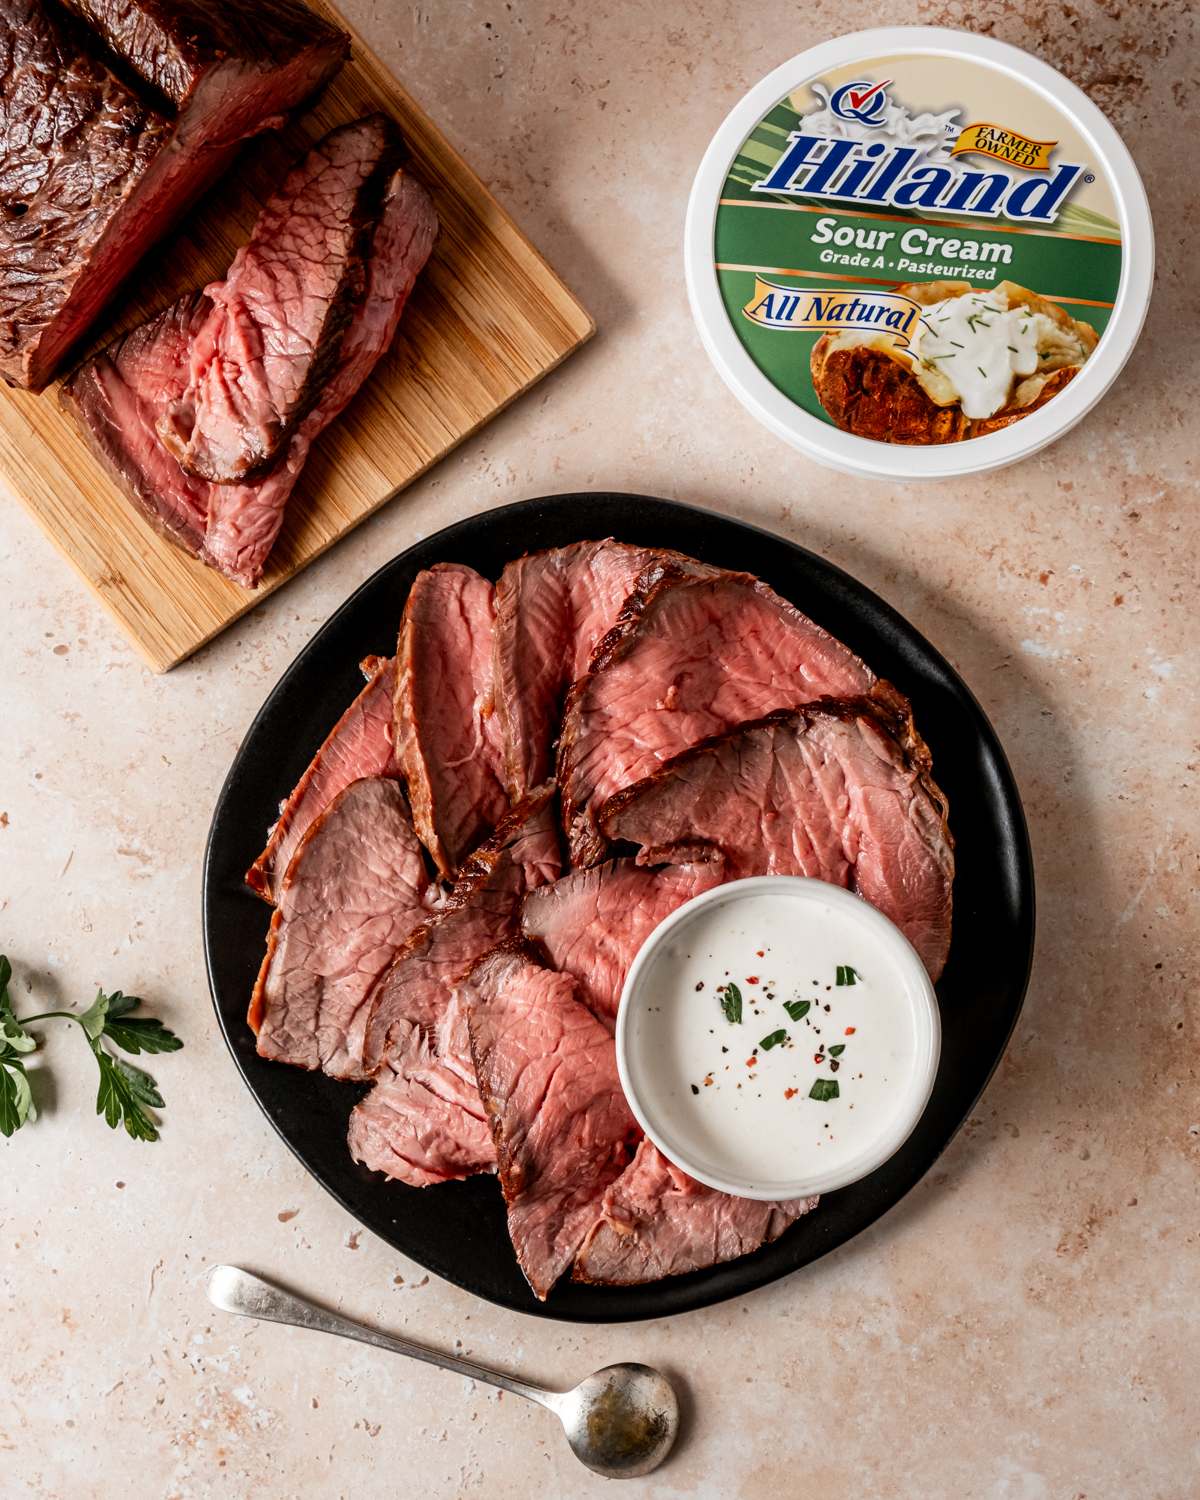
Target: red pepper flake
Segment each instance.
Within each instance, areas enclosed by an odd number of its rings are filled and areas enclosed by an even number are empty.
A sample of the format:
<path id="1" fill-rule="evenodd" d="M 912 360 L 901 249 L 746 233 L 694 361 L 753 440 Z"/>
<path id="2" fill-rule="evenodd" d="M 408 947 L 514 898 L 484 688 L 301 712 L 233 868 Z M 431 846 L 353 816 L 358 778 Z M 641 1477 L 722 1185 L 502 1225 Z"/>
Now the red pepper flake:
<path id="1" fill-rule="evenodd" d="M 789 1099 L 796 1095 L 799 1091 L 797 1088 L 787 1088 L 785 1091 L 785 1099 Z"/>
<path id="2" fill-rule="evenodd" d="M 746 982 L 753 985 L 758 985 L 760 981 L 759 977 L 755 976 L 747 976 Z"/>
<path id="3" fill-rule="evenodd" d="M 848 1036 L 855 1034 L 856 1028 L 854 1027 L 847 1027 L 844 1034 Z"/>
<path id="4" fill-rule="evenodd" d="M 756 950 L 756 956 L 762 957 L 766 955 L 763 950 Z"/>
<path id="5" fill-rule="evenodd" d="M 754 1067 L 758 1059 L 754 1056 L 750 1057 L 752 1058 L 747 1059 L 745 1065 L 749 1067 Z"/>
<path id="6" fill-rule="evenodd" d="M 814 1062 L 819 1065 L 824 1061 L 823 1057 L 821 1053 L 815 1053 L 814 1056 Z"/>

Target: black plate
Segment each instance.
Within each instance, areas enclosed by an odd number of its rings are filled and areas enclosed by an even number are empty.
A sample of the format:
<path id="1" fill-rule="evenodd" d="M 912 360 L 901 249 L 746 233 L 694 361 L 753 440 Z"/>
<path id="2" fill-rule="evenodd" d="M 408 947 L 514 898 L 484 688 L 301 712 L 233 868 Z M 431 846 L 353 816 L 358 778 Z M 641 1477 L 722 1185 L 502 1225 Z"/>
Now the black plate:
<path id="1" fill-rule="evenodd" d="M 209 979 L 220 1024 L 244 1080 L 278 1133 L 308 1170 L 359 1222 L 432 1272 L 499 1305 L 546 1317 L 583 1322 L 625 1321 L 679 1313 L 742 1294 L 795 1270 L 848 1241 L 899 1201 L 933 1164 L 973 1109 L 1003 1053 L 1022 1004 L 1034 948 L 1034 887 L 1026 825 L 1013 777 L 996 735 L 970 691 L 939 653 L 881 599 L 836 567 L 773 534 L 703 510 L 648 497 L 589 493 L 531 500 L 484 513 L 433 535 L 384 566 L 343 605 L 297 658 L 260 710 L 239 751 L 217 802 L 206 854 L 203 921 Z M 442 559 L 467 564 L 494 580 L 507 561 L 527 551 L 606 535 L 641 545 L 673 547 L 711 563 L 760 575 L 906 693 L 934 757 L 934 774 L 949 799 L 958 852 L 953 940 L 948 964 L 937 988 L 943 1027 L 942 1054 L 934 1092 L 919 1126 L 900 1151 L 866 1179 L 828 1196 L 773 1244 L 728 1264 L 637 1288 L 606 1288 L 560 1283 L 543 1305 L 534 1298 L 517 1266 L 507 1234 L 500 1188 L 492 1176 L 420 1190 L 390 1182 L 352 1161 L 345 1142 L 348 1117 L 364 1088 L 259 1059 L 244 1016 L 263 951 L 271 911 L 244 886 L 244 873 L 259 853 L 278 807 L 362 682 L 356 664 L 366 653 L 393 654 L 401 611 L 416 573 Z"/>

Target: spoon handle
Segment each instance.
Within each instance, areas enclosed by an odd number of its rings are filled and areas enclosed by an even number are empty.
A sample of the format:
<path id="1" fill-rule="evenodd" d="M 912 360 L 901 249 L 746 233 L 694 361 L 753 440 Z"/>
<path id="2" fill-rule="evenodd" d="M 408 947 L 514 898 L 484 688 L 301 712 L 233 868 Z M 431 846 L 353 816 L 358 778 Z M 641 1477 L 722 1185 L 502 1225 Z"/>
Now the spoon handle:
<path id="1" fill-rule="evenodd" d="M 225 1312 L 333 1334 L 404 1355 L 527 1398 L 556 1411 L 557 1394 L 447 1354 L 443 1354 L 403 1339 L 395 1338 L 332 1314 L 276 1287 L 249 1272 L 233 1266 L 221 1265 L 214 1268 L 208 1278 L 208 1296 L 211 1303 Z"/>

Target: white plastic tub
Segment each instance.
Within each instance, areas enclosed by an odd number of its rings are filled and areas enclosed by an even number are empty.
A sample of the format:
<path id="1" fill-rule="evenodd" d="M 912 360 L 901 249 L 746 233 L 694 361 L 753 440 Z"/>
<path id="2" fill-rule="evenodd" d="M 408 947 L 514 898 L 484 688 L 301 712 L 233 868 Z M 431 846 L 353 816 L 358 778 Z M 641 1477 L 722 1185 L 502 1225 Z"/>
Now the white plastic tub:
<path id="1" fill-rule="evenodd" d="M 939 28 L 898 27 L 851 34 L 804 52 L 771 73 L 732 110 L 704 156 L 693 187 L 685 229 L 685 268 L 691 305 L 703 342 L 723 378 L 745 406 L 777 436 L 825 465 L 856 475 L 889 480 L 944 479 L 996 469 L 1032 455 L 1074 425 L 1105 395 L 1131 352 L 1143 325 L 1153 282 L 1153 231 L 1144 189 L 1128 151 L 1097 107 L 1059 72 L 1016 48 L 991 39 Z M 950 378 L 959 343 L 932 360 L 926 307 L 932 281 L 952 284 L 945 298 L 972 296 L 987 329 L 992 310 L 1034 306 L 998 289 L 1007 281 L 1047 299 L 1072 326 L 1039 337 L 1037 358 L 1051 362 L 1028 376 L 1029 353 L 1012 350 L 1011 396 L 991 415 Z M 910 389 L 915 378 L 940 415 L 938 426 L 896 426 L 887 395 L 863 397 L 899 365 Z M 891 319 L 883 341 L 894 353 L 842 356 L 846 379 L 822 380 L 823 402 L 809 366 L 820 335 L 851 351 Z M 1008 357 L 997 332 L 976 366 L 982 378 Z M 929 442 L 925 434 L 951 429 L 975 435 Z M 1100 336 L 1089 353 L 1082 323 Z M 987 430 L 993 414 L 1008 424 Z"/>

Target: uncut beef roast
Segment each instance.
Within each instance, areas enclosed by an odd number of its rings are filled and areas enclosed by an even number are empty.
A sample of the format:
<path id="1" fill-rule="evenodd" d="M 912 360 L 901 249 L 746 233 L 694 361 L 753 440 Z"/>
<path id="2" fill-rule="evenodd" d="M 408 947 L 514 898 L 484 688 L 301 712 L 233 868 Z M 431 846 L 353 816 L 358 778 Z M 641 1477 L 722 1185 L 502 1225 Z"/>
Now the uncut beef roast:
<path id="1" fill-rule="evenodd" d="M 348 54 L 349 37 L 294 0 L 234 5 L 207 0 L 18 0 L 0 0 L 0 374 L 9 384 L 40 391 L 95 321 L 145 252 L 216 182 L 249 136 L 283 125 L 286 113 L 327 82 Z"/>
<path id="2" fill-rule="evenodd" d="M 646 779 L 613 795 L 600 810 L 599 824 L 609 838 L 641 845 L 636 861 L 647 866 L 710 860 L 723 867 L 727 880 L 766 875 L 802 875 L 852 889 L 889 917 L 909 939 L 935 981 L 941 974 L 949 950 L 954 862 L 946 799 L 931 777 L 932 757 L 913 725 L 910 705 L 891 685 L 880 681 L 871 697 L 824 701 L 748 723 L 687 750 Z"/>
<path id="3" fill-rule="evenodd" d="M 103 467 L 154 529 L 245 587 L 256 584 L 283 520 L 284 508 L 316 438 L 352 399 L 392 340 L 406 301 L 437 237 L 437 219 L 427 190 L 408 171 L 398 169 L 386 182 L 369 249 L 364 281 L 342 332 L 322 321 L 321 366 L 332 370 L 306 415 L 295 424 L 300 406 L 289 407 L 290 437 L 282 453 L 261 477 L 238 483 L 218 483 L 186 472 L 161 440 L 160 423 L 170 424 L 190 398 L 194 361 L 211 370 L 207 335 L 226 326 L 216 307 L 226 282 L 190 295 L 85 363 L 61 389 L 60 402 Z M 260 216 L 297 244 L 312 227 L 311 216 L 323 200 L 340 226 L 347 155 L 361 154 L 363 172 L 391 149 L 389 134 L 371 117 L 331 133 L 300 165 Z M 313 321 L 297 343 L 297 361 L 310 375 L 314 368 Z M 329 281 L 322 266 L 315 275 L 318 309 L 328 309 Z M 277 431 L 282 413 L 273 403 L 263 411 L 260 432 Z M 289 306 L 281 301 L 273 313 L 275 334 L 284 340 Z M 263 326 L 249 319 L 244 330 L 251 340 L 262 334 Z M 303 184 L 329 191 L 327 201 L 306 195 Z M 243 432 L 241 407 L 236 422 L 220 430 Z M 304 300 L 304 291 L 293 282 L 287 290 Z M 333 238 L 344 249 L 345 238 L 338 229 Z M 289 206 L 299 222 L 289 228 Z M 336 153 L 338 172 L 327 171 Z M 310 384 L 301 406 L 314 395 Z"/>
<path id="4" fill-rule="evenodd" d="M 558 750 L 558 776 L 570 856 L 575 865 L 598 864 L 607 854 L 607 841 L 595 821 L 600 807 L 613 793 L 652 773 L 663 762 L 706 737 L 776 709 L 792 707 L 820 696 L 870 693 L 875 675 L 847 648 L 759 580 L 745 573 L 707 571 L 699 577 L 669 558 L 647 569 L 582 677 L 568 693 Z"/>

